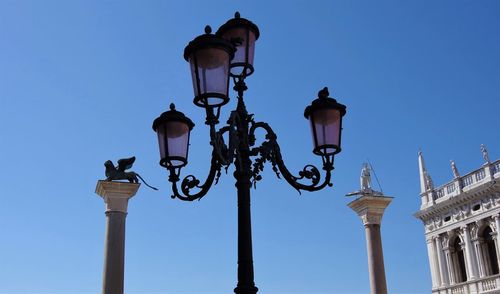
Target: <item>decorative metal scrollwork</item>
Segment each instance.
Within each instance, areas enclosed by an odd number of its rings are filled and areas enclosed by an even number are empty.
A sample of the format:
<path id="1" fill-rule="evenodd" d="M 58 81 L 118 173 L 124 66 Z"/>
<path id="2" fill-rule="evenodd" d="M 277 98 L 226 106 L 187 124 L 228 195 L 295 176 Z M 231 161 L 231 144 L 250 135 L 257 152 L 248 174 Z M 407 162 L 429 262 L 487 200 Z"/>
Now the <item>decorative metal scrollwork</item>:
<path id="1" fill-rule="evenodd" d="M 173 193 L 172 198 L 178 198 L 182 200 L 188 201 L 192 201 L 201 198 L 206 195 L 213 183 L 216 178 L 220 177 L 222 165 L 218 161 L 215 155 L 212 153 L 212 161 L 210 170 L 207 178 L 204 183 L 200 185 L 200 181 L 193 175 L 189 175 L 185 177 L 182 181 L 180 186 L 182 194 L 180 194 L 177 186 L 177 182 L 179 181 L 178 171 L 171 169 L 169 179 L 172 183 L 173 189 Z M 191 193 L 191 190 L 195 188 L 200 190 L 196 193 Z"/>
<path id="2" fill-rule="evenodd" d="M 252 124 L 249 133 L 249 137 L 252 138 L 252 142 L 255 142 L 255 130 L 262 127 L 266 132 L 265 140 L 260 147 L 254 148 L 254 153 L 260 154 L 260 157 L 255 160 L 252 176 L 253 176 L 254 184 L 261 179 L 260 173 L 263 169 L 264 163 L 269 160 L 273 166 L 273 170 L 279 179 L 281 174 L 286 181 L 300 193 L 301 190 L 312 191 L 316 191 L 322 189 L 327 185 L 332 186 L 330 182 L 331 176 L 331 172 L 333 169 L 333 163 L 329 160 L 323 160 L 323 168 L 326 172 L 325 178 L 323 183 L 319 185 L 321 177 L 319 169 L 312 165 L 307 165 L 299 172 L 299 176 L 294 176 L 285 165 L 283 161 L 279 145 L 277 142 L 277 137 L 273 130 L 267 123 L 259 122 Z M 310 180 L 311 184 L 305 184 L 298 182 L 303 179 Z"/>
<path id="3" fill-rule="evenodd" d="M 210 127 L 210 142 L 212 149 L 211 167 L 207 178 L 203 184 L 193 175 L 185 176 L 180 185 L 180 194 L 177 185 L 179 181 L 179 169 L 171 168 L 169 180 L 173 185 L 173 198 L 178 198 L 182 200 L 191 201 L 202 198 L 214 183 L 217 184 L 221 174 L 222 165 L 226 171 L 232 162 L 241 167 L 251 158 L 256 158 L 246 168 L 255 189 L 258 181 L 262 179 L 261 173 L 264 169 L 265 163 L 270 162 L 274 173 L 279 178 L 283 178 L 301 194 L 301 190 L 310 191 L 316 191 L 332 185 L 330 181 L 333 168 L 333 156 L 322 156 L 323 162 L 323 169 L 326 173 L 322 182 L 320 170 L 312 165 L 307 165 L 295 176 L 287 168 L 284 163 L 276 135 L 272 129 L 267 123 L 254 121 L 252 114 L 248 114 L 242 96 L 246 87 L 243 81 L 235 81 L 235 89 L 239 92 L 237 109 L 232 111 L 226 125 L 217 131 L 215 126 L 218 122 L 219 110 L 215 116 L 213 110 L 207 111 L 207 123 Z M 256 142 L 255 131 L 262 128 L 265 132 L 265 140 L 257 147 L 253 147 Z M 226 133 L 228 137 L 228 144 L 223 140 Z M 192 189 L 197 189 L 197 193 L 191 193 Z"/>

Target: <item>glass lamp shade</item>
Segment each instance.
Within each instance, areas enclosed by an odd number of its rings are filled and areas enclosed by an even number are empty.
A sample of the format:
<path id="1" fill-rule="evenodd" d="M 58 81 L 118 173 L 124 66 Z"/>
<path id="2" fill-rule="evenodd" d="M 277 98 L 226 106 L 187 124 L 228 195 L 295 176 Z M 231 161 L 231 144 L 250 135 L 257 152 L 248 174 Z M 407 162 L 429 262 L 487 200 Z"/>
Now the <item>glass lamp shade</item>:
<path id="1" fill-rule="evenodd" d="M 328 89 L 326 87 L 318 93 L 318 98 L 312 102 L 312 104 L 305 109 L 304 115 L 310 122 L 314 146 L 313 153 L 318 155 L 325 156 L 337 154 L 341 151 L 341 143 L 342 119 L 346 112 L 346 106 L 339 103 L 334 99 L 329 97 Z"/>
<path id="2" fill-rule="evenodd" d="M 205 29 L 206 34 L 197 37 L 187 45 L 184 51 L 184 59 L 190 63 L 195 99 L 194 97 L 194 104 L 201 107 L 217 107 L 226 104 L 229 100 L 228 94 L 229 84 L 229 71 L 230 61 L 234 56 L 234 46 L 229 42 L 211 33 L 211 29 L 208 25 Z"/>
<path id="3" fill-rule="evenodd" d="M 260 33 L 258 27 L 253 23 L 245 18 L 241 18 L 239 12 L 236 12 L 234 18 L 228 21 L 217 30 L 216 35 L 221 37 L 226 40 L 231 42 L 236 48 L 235 56 L 231 62 L 230 69 L 230 75 L 234 77 L 245 77 L 250 75 L 255 71 L 253 66 L 254 60 L 255 42 L 259 37 Z"/>
<path id="4" fill-rule="evenodd" d="M 194 123 L 181 112 L 175 110 L 175 104 L 170 104 L 170 110 L 160 115 L 153 123 L 153 130 L 157 133 L 160 153 L 160 165 L 166 168 L 176 168 L 185 166 L 187 162 L 189 143 L 190 132 L 194 126 Z"/>

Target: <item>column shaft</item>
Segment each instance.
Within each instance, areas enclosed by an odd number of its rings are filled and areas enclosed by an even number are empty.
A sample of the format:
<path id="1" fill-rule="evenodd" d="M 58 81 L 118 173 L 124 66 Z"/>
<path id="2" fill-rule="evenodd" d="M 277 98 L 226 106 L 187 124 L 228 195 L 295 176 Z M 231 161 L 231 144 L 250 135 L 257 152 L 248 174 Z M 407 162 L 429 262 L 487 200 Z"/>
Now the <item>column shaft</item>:
<path id="1" fill-rule="evenodd" d="M 437 267 L 436 253 L 435 250 L 434 243 L 432 238 L 429 238 L 426 240 L 427 244 L 428 255 L 431 272 L 432 283 L 432 287 L 435 288 L 439 287 L 441 283 L 440 279 L 439 270 Z"/>
<path id="2" fill-rule="evenodd" d="M 453 266 L 451 253 L 449 249 L 450 248 L 445 248 L 444 250 L 446 261 L 448 268 L 449 279 L 450 285 L 454 285 L 455 283 L 454 267 Z"/>
<path id="3" fill-rule="evenodd" d="M 483 276 L 484 278 L 486 274 L 485 270 L 486 268 L 484 265 L 484 261 L 482 251 L 482 247 L 479 241 L 480 240 L 475 240 L 474 244 L 475 246 L 477 256 L 479 272 L 479 276 L 482 278 Z"/>
<path id="4" fill-rule="evenodd" d="M 477 274 L 475 266 L 474 267 L 473 250 L 472 245 L 470 239 L 468 227 L 463 227 L 462 232 L 464 238 L 465 248 L 465 252 L 469 277 L 467 278 L 471 279 L 475 279 L 477 278 Z"/>
<path id="5" fill-rule="evenodd" d="M 124 290 L 124 263 L 125 241 L 125 225 L 126 213 L 119 211 L 106 211 L 106 228 L 105 251 L 105 255 L 103 277 L 103 285 L 102 294 L 122 294 Z"/>
<path id="6" fill-rule="evenodd" d="M 441 286 L 448 286 L 449 284 L 449 278 L 446 261 L 442 247 L 441 240 L 442 239 L 438 236 L 435 240 L 437 249 L 438 261 L 440 270 L 441 282 Z"/>
<path id="7" fill-rule="evenodd" d="M 103 283 L 102 294 L 123 294 L 124 290 L 124 263 L 125 241 L 125 221 L 127 213 L 128 200 L 135 195 L 141 184 L 135 183 L 118 182 L 103 180 L 99 180 L 96 187 L 96 193 L 103 198 L 106 205 L 106 228 L 104 256 Z"/>
<path id="8" fill-rule="evenodd" d="M 365 229 L 369 271 L 369 276 L 371 292 L 373 294 L 387 294 L 387 287 L 385 273 L 380 227 L 384 211 L 393 199 L 392 197 L 382 196 L 375 196 L 371 194 L 366 194 L 349 203 L 348 206 L 356 212 L 363 222 Z"/>
<path id="9" fill-rule="evenodd" d="M 495 237 L 495 245 L 497 257 L 497 261 L 499 268 L 500 266 L 500 218 L 498 215 L 494 217 L 497 233 Z"/>
<path id="10" fill-rule="evenodd" d="M 385 272 L 382 246 L 380 228 L 380 224 L 366 224 L 365 229 L 367 246 L 368 260 L 370 279 L 371 294 L 386 294 L 387 290 Z"/>

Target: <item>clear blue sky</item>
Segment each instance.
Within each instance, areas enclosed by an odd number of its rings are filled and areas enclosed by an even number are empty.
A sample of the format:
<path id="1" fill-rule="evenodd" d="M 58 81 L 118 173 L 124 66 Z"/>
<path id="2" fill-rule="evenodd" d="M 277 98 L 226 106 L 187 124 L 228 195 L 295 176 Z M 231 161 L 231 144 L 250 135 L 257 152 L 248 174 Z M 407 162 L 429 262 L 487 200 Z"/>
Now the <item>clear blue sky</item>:
<path id="1" fill-rule="evenodd" d="M 236 281 L 236 201 L 233 177 L 228 175 L 200 202 L 188 203 L 170 199 L 170 187 L 166 172 L 160 168 L 156 137 L 151 128 L 152 121 L 173 102 L 197 124 L 192 133 L 190 164 L 182 172 L 205 176 L 209 163 L 208 129 L 203 123 L 203 111 L 193 105 L 190 71 L 182 56 L 185 45 L 209 24 L 216 28 L 239 11 L 258 25 L 262 34 L 256 45 L 255 74 L 248 79 L 247 106 L 257 120 L 269 122 L 277 133 L 287 165 L 297 171 L 308 163 L 321 163 L 313 154 L 308 124 L 302 112 L 323 86 L 328 86 L 332 95 L 349 108 L 344 124 L 343 151 L 335 159 L 334 188 L 299 196 L 285 181 L 276 179 L 269 165 L 252 197 L 255 279 L 262 293 L 369 293 L 364 228 L 347 204 L 350 200 L 343 195 L 358 188 L 361 165 L 369 157 L 387 194 L 396 197 L 384 216 L 382 232 L 389 293 L 430 293 L 431 283 L 422 224 L 411 215 L 420 207 L 417 156 L 418 149 L 422 147 L 430 174 L 438 185 L 451 179 L 450 158 L 463 173 L 481 166 L 480 143 L 486 144 L 493 160 L 499 158 L 500 138 L 498 131 L 500 100 L 500 1 L 362 1 L 142 1 L 0 1 L 0 293 L 99 293 L 101 288 L 105 219 L 103 202 L 94 192 L 96 181 L 104 177 L 104 160 L 136 155 L 135 170 L 160 189 L 158 193 L 143 187 L 130 203 L 127 221 L 126 260 L 126 293 L 231 293 Z M 225 118 L 235 104 L 233 99 L 222 111 Z"/>

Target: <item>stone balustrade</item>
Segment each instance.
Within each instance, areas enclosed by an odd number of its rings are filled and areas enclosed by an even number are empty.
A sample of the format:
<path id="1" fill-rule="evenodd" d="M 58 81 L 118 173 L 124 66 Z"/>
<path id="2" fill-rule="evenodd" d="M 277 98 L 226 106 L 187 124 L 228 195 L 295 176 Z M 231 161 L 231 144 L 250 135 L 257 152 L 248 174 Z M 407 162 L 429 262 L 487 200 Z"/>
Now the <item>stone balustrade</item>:
<path id="1" fill-rule="evenodd" d="M 444 289 L 436 288 L 438 289 L 433 289 L 432 294 L 470 294 L 481 293 L 479 294 L 486 293 L 500 293 L 500 275 L 493 275 L 495 276 L 490 276 L 483 278 L 454 285 L 453 287 Z"/>
<path id="2" fill-rule="evenodd" d="M 484 183 L 484 182 L 491 181 L 496 178 L 500 178 L 500 160 L 487 164 L 483 165 L 480 169 L 475 170 L 469 173 L 455 179 L 443 185 L 436 188 L 432 191 L 433 198 L 436 204 L 437 203 L 441 202 L 460 193 L 461 190 L 466 191 Z"/>

